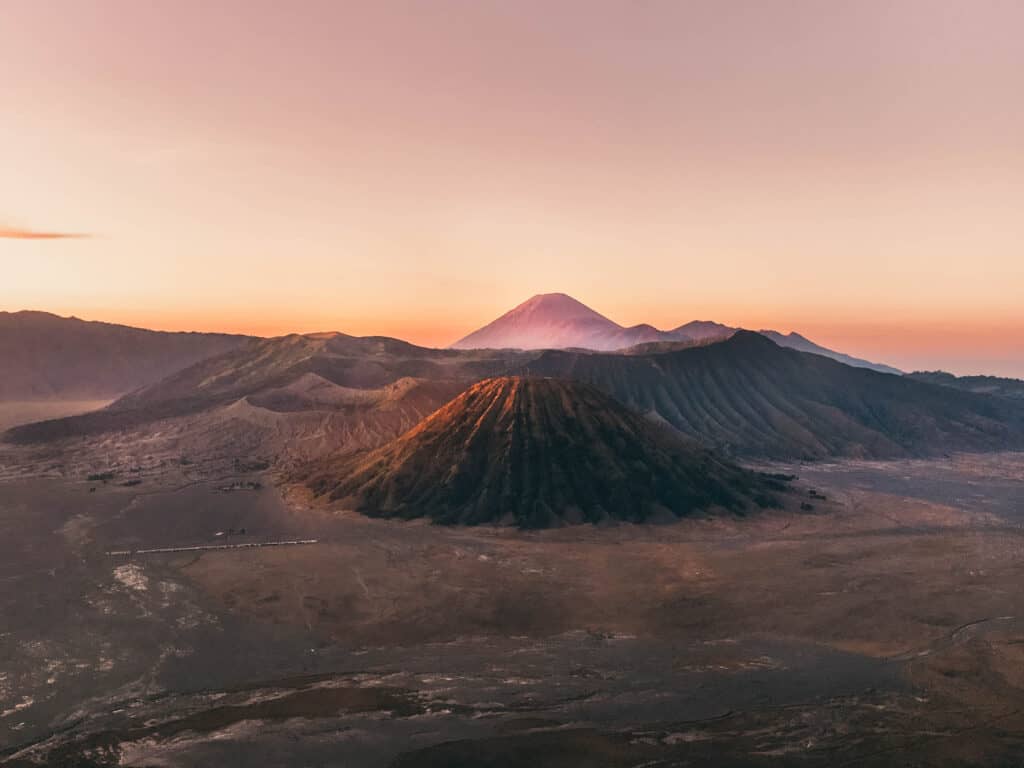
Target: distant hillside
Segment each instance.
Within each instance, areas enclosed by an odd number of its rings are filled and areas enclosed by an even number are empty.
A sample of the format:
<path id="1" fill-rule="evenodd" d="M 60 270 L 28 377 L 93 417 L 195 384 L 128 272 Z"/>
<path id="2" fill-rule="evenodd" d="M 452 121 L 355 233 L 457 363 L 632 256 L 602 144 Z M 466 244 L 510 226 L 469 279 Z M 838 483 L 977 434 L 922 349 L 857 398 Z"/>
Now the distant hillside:
<path id="1" fill-rule="evenodd" d="M 379 445 L 465 388 L 485 378 L 503 375 L 537 375 L 587 382 L 636 410 L 730 454 L 784 459 L 856 456 L 883 458 L 1024 447 L 1024 403 L 847 366 L 822 356 L 781 348 L 760 334 L 743 331 L 716 343 L 678 342 L 623 354 L 588 351 L 442 350 L 422 348 L 392 338 L 318 334 L 259 340 L 198 363 L 120 398 L 102 411 L 16 427 L 3 434 L 6 441 L 30 443 L 136 429 L 160 420 L 185 418 L 197 426 L 219 424 L 218 419 L 235 419 L 235 441 L 270 441 L 286 452 L 296 452 L 287 442 L 299 433 L 306 436 L 302 453 Z M 201 440 L 194 450 L 206 451 Z"/>
<path id="2" fill-rule="evenodd" d="M 649 342 L 640 344 L 618 351 L 617 354 L 628 355 L 645 355 L 660 354 L 692 348 L 722 342 L 731 337 L 732 333 L 724 336 L 693 341 L 671 341 Z"/>
<path id="3" fill-rule="evenodd" d="M 158 332 L 119 325 L 61 317 L 43 312 L 23 311 L 14 313 L 0 312 L 0 401 L 25 400 L 90 400 L 111 399 L 164 378 L 199 361 L 237 348 L 250 342 L 249 337 L 223 334 Z"/>
<path id="4" fill-rule="evenodd" d="M 865 360 L 831 350 L 815 343 L 795 332 L 784 334 L 771 330 L 761 330 L 759 332 L 780 346 L 814 354 L 822 355 L 851 366 L 872 369 L 880 372 L 901 375 L 902 371 L 894 367 Z"/>
<path id="5" fill-rule="evenodd" d="M 344 458 L 317 472 L 308 482 L 317 494 L 347 501 L 367 515 L 404 518 L 425 517 L 446 524 L 501 523 L 536 529 L 564 523 L 665 520 L 714 509 L 736 511 L 778 503 L 771 493 L 783 485 L 730 464 L 637 415 L 592 387 L 574 382 L 502 376 L 475 385 L 402 436 L 371 453 Z"/>
<path id="6" fill-rule="evenodd" d="M 1024 408 L 1009 402 L 844 365 L 822 356 L 782 348 L 758 333 L 741 331 L 723 342 L 660 354 L 624 355 L 546 351 L 522 369 L 530 374 L 569 378 L 589 383 L 640 412 L 666 422 L 682 432 L 736 454 L 775 458 L 819 458 L 828 456 L 891 457 L 926 455 L 952 451 L 993 450 L 1024 446 Z"/>
<path id="7" fill-rule="evenodd" d="M 3 436 L 8 441 L 26 443 L 130 429 L 158 420 L 186 416 L 228 405 L 244 398 L 257 407 L 276 412 L 323 411 L 345 411 L 372 404 L 375 392 L 405 380 L 445 383 L 443 387 L 416 387 L 416 412 L 430 412 L 458 390 L 485 377 L 501 373 L 533 356 L 537 353 L 438 350 L 419 347 L 400 340 L 383 337 L 355 337 L 335 332 L 256 340 L 220 356 L 205 360 L 128 394 L 101 411 L 13 428 Z M 409 402 L 412 392 L 403 395 L 403 402 Z"/>
<path id="8" fill-rule="evenodd" d="M 1024 401 L 1024 380 L 991 376 L 968 376 L 958 377 L 944 371 L 923 371 L 906 374 L 907 378 L 980 394 L 987 394 Z"/>
<path id="9" fill-rule="evenodd" d="M 426 348 L 388 337 L 357 337 L 339 333 L 288 336 L 262 340 L 251 346 L 214 359 L 204 361 L 123 398 L 112 406 L 119 410 L 153 407 L 161 403 L 220 403 L 289 386 L 294 393 L 303 388 L 307 398 L 313 394 L 310 386 L 300 387 L 299 380 L 314 375 L 323 383 L 353 390 L 382 387 L 404 378 L 431 380 L 459 380 L 469 384 L 504 369 L 515 361 L 535 356 L 484 350 L 467 352 Z"/>
<path id="10" fill-rule="evenodd" d="M 633 353 L 717 341 L 729 337 L 740 329 L 710 321 L 692 321 L 664 332 L 647 323 L 625 328 L 566 294 L 552 293 L 534 296 L 485 326 L 454 343 L 453 349 L 581 349 L 599 351 L 629 351 Z M 887 373 L 901 374 L 898 369 L 851 356 L 825 348 L 796 333 L 783 334 L 770 330 L 760 331 L 779 345 L 829 357 L 849 365 L 868 368 Z"/>

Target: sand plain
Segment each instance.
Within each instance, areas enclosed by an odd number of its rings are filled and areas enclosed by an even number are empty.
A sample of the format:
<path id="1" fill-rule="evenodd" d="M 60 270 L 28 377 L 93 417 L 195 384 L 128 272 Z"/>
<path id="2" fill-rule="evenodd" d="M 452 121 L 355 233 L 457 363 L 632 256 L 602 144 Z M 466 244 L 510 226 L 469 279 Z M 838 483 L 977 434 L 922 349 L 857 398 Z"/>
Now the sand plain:
<path id="1" fill-rule="evenodd" d="M 71 478 L 10 478 L 0 488 L 0 513 L 12 555 L 0 565 L 0 765 L 137 765 L 496 766 L 645 765 L 1013 765 L 1024 745 L 1024 571 L 1024 455 L 1002 454 L 932 461 L 796 466 L 801 479 L 785 510 L 656 526 L 573 527 L 532 533 L 496 528 L 452 528 L 370 519 L 319 504 L 254 469 L 209 478 L 193 466 L 166 467 L 133 486 Z M 316 537 L 318 545 L 111 558 L 106 550 L 276 538 Z"/>

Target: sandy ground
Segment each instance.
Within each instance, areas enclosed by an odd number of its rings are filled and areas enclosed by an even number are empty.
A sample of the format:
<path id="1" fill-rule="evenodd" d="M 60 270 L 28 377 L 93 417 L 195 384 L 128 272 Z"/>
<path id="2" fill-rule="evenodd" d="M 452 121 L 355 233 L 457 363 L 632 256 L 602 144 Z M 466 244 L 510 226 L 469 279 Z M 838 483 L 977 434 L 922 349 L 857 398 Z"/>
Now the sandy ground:
<path id="1" fill-rule="evenodd" d="M 140 485 L 22 478 L 0 485 L 0 514 L 11 552 L 0 569 L 0 764 L 413 766 L 728 765 L 1012 765 L 1024 748 L 1024 498 L 1024 455 L 1010 454 L 926 462 L 854 463 L 797 468 L 803 479 L 787 510 L 658 526 L 580 527 L 529 533 L 494 528 L 456 529 L 374 520 L 313 504 L 298 490 L 282 496 L 264 479 L 259 490 L 222 490 L 260 477 L 256 471 L 232 479 L 199 477 L 187 466 L 147 474 Z M 106 550 L 269 539 L 314 536 L 322 542 L 308 547 L 111 558 Z"/>

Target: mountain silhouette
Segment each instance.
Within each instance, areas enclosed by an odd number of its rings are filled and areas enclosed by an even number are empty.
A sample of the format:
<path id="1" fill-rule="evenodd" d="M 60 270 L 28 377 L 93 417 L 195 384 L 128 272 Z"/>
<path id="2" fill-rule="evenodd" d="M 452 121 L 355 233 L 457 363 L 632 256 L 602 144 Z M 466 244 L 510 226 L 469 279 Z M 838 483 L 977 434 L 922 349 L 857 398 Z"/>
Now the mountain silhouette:
<path id="1" fill-rule="evenodd" d="M 701 320 L 689 322 L 667 331 L 662 331 L 647 323 L 625 328 L 564 293 L 549 293 L 535 296 L 483 327 L 451 345 L 452 349 L 584 349 L 598 351 L 623 351 L 638 347 L 641 352 L 656 349 L 653 345 L 683 344 L 691 345 L 723 340 L 730 337 L 740 329 L 711 321 Z M 821 346 L 794 332 L 785 334 L 765 329 L 762 333 L 781 346 L 830 357 L 851 366 L 868 368 L 886 373 L 901 374 L 898 369 L 847 355 Z"/>

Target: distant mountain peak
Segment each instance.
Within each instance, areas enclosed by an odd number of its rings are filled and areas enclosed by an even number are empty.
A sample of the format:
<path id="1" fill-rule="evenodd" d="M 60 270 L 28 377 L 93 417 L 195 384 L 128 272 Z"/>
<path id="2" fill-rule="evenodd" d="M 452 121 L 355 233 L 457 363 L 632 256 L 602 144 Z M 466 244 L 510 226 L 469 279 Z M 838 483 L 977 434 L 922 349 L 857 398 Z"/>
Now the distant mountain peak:
<path id="1" fill-rule="evenodd" d="M 556 292 L 535 295 L 488 324 L 451 345 L 455 349 L 587 349 L 597 351 L 651 350 L 653 345 L 704 344 L 726 339 L 738 332 L 737 328 L 708 320 L 694 320 L 664 332 L 645 322 L 627 328 L 602 315 L 568 294 Z M 761 330 L 760 334 L 778 345 L 826 356 L 852 366 L 899 374 L 897 369 L 851 356 L 822 347 L 796 332 L 783 334 L 770 330 Z"/>
<path id="2" fill-rule="evenodd" d="M 546 303 L 565 303 L 587 307 L 583 303 L 568 294 L 561 292 L 550 292 L 536 294 L 522 303 L 520 306 L 525 306 Z"/>
<path id="3" fill-rule="evenodd" d="M 574 347 L 610 349 L 607 340 L 621 335 L 625 329 L 569 295 L 562 293 L 547 293 L 535 295 L 485 326 L 454 343 L 452 347 L 458 349 L 485 348 L 559 348 Z"/>
<path id="4" fill-rule="evenodd" d="M 757 332 L 771 339 L 787 339 L 796 342 L 800 342 L 810 344 L 814 344 L 807 337 L 795 331 L 790 331 L 786 333 L 783 333 L 769 329 L 763 329 Z"/>
<path id="5" fill-rule="evenodd" d="M 600 319 L 613 325 L 617 325 L 610 320 L 573 297 L 564 293 L 557 292 L 551 293 L 537 294 L 513 308 L 501 317 L 505 318 L 512 316 L 526 314 L 554 314 L 561 318 L 580 317 Z"/>

